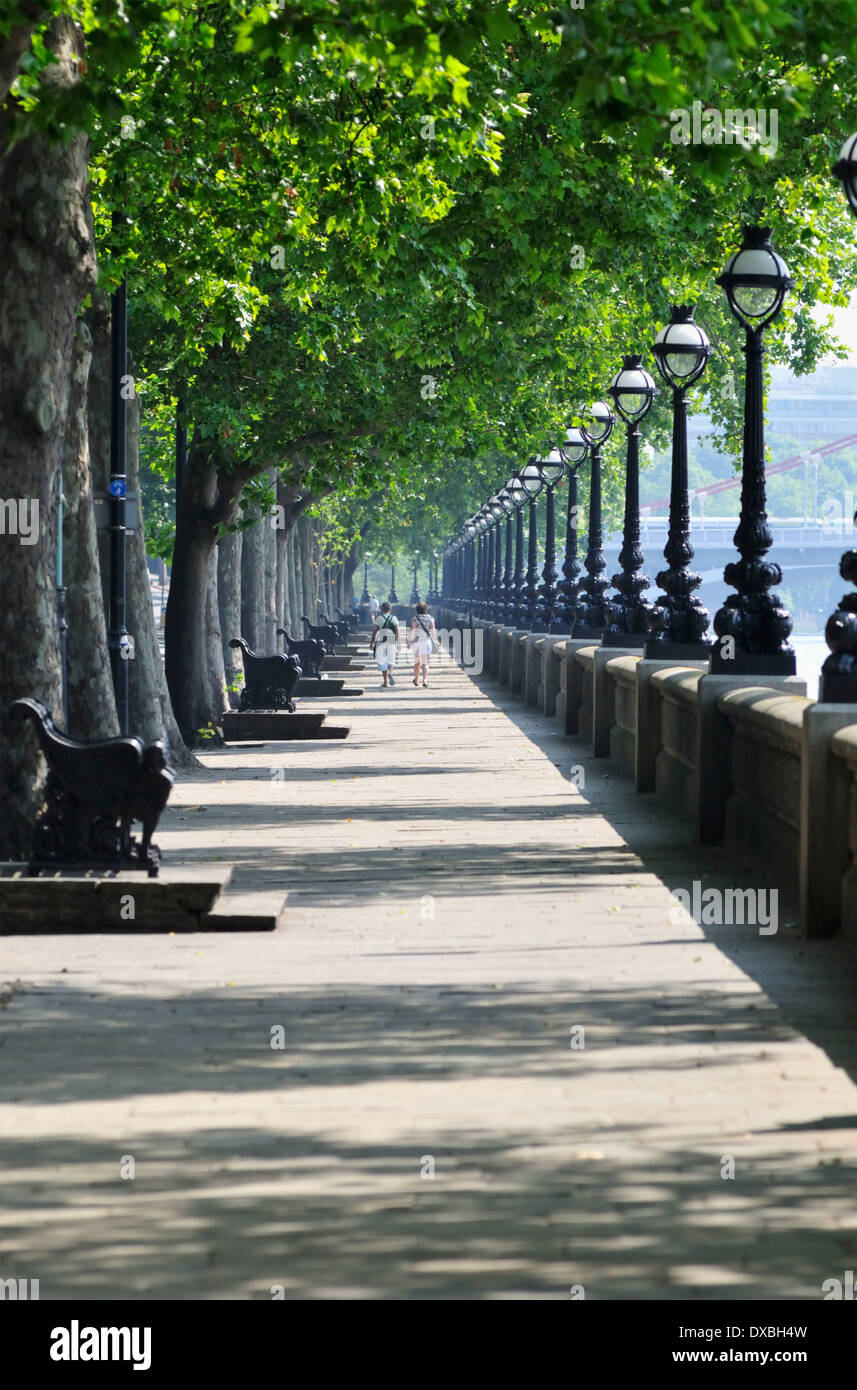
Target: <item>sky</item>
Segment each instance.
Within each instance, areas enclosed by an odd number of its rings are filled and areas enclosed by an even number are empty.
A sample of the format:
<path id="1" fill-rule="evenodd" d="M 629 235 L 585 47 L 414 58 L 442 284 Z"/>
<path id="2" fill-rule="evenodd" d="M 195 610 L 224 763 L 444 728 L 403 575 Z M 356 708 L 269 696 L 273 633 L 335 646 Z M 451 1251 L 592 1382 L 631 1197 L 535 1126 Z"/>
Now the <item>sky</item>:
<path id="1" fill-rule="evenodd" d="M 857 365 L 857 295 L 852 297 L 848 308 L 831 308 L 825 305 L 816 306 L 812 313 L 817 322 L 822 322 L 832 313 L 835 328 L 837 335 L 849 351 L 848 365 Z M 842 361 L 832 357 L 831 361 Z"/>

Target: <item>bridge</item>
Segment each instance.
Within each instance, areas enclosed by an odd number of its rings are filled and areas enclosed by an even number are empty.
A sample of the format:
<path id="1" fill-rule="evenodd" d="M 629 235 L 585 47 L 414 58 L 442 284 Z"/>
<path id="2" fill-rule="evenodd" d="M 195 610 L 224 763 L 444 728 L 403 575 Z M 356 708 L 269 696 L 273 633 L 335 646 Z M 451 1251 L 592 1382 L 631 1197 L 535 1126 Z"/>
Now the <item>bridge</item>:
<path id="1" fill-rule="evenodd" d="M 842 592 L 843 583 L 837 570 L 842 552 L 857 545 L 854 520 L 856 497 L 852 494 L 824 499 L 816 518 L 768 516 L 773 539 L 770 555 L 783 569 L 783 584 L 793 593 L 795 604 L 817 616 L 819 631 Z M 694 567 L 702 574 L 701 600 L 712 612 L 719 608 L 730 591 L 723 581 L 724 566 L 735 558 L 734 533 L 738 523 L 740 474 L 693 490 L 690 503 L 697 502 L 702 513 L 691 517 L 691 540 L 695 553 Z M 667 538 L 669 496 L 662 496 L 641 504 L 641 538 L 646 557 L 646 571 L 654 581 Z M 857 433 L 851 433 L 802 453 L 791 455 L 766 467 L 767 479 L 795 470 L 819 466 L 824 459 L 857 446 Z M 604 548 L 610 575 L 618 568 L 618 556 L 622 543 L 621 531 L 608 534 Z M 709 499 L 716 499 L 721 514 L 705 514 Z M 731 500 L 735 514 L 724 514 L 723 505 Z"/>

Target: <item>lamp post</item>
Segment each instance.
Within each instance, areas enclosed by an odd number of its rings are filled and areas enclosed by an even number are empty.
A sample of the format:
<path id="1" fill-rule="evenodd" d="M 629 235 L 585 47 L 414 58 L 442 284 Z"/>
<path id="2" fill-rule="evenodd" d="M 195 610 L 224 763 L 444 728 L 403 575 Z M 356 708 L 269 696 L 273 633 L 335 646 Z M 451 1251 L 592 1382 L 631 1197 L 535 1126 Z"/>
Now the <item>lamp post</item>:
<path id="1" fill-rule="evenodd" d="M 474 557 L 475 567 L 474 590 L 471 597 L 471 606 L 469 610 L 472 619 L 479 616 L 479 611 L 482 605 L 482 594 L 483 574 L 485 574 L 485 547 L 482 540 L 482 518 L 480 512 L 475 512 L 471 519 L 472 528 L 474 528 Z"/>
<path id="2" fill-rule="evenodd" d="M 365 604 L 368 605 L 371 601 L 371 597 L 368 590 L 368 557 L 364 557 L 364 578 L 363 591 L 361 597 L 361 604 Z"/>
<path id="3" fill-rule="evenodd" d="M 737 590 L 717 613 L 713 625 L 719 641 L 712 650 L 710 668 L 713 673 L 790 675 L 796 672 L 795 652 L 788 644 L 792 623 L 777 594 L 768 592 L 783 579 L 779 565 L 765 558 L 773 539 L 768 526 L 766 508 L 763 385 L 764 329 L 778 316 L 787 291 L 793 284 L 783 259 L 771 248 L 769 228 L 745 227 L 742 248 L 731 256 L 717 283 L 724 288 L 731 313 L 744 325 L 746 365 L 740 522 L 733 538 L 741 560 L 727 564 L 723 575 L 727 585 Z"/>
<path id="4" fill-rule="evenodd" d="M 537 518 L 536 505 L 538 497 L 545 485 L 539 466 L 533 458 L 518 475 L 529 502 L 528 564 L 524 584 L 523 607 L 523 617 L 530 631 L 533 631 L 537 616 L 537 605 L 539 592 Z"/>
<path id="5" fill-rule="evenodd" d="M 411 605 L 415 605 L 420 602 L 420 596 L 418 588 L 418 567 L 419 557 L 415 553 L 413 561 L 413 585 L 410 598 Z"/>
<path id="6" fill-rule="evenodd" d="M 688 493 L 687 411 L 686 393 L 704 371 L 711 349 L 707 336 L 694 321 L 692 305 L 672 306 L 670 321 L 658 334 L 652 349 L 658 369 L 665 382 L 672 387 L 673 421 L 669 523 L 667 542 L 663 553 L 668 566 L 655 577 L 661 591 L 654 605 L 653 628 L 645 647 L 646 658 L 705 659 L 711 655 L 711 638 L 704 636 L 710 616 L 694 593 L 701 583 L 701 576 L 689 568 L 694 552 L 690 540 L 690 511 Z"/>
<path id="7" fill-rule="evenodd" d="M 471 618 L 473 607 L 475 603 L 478 578 L 478 573 L 476 565 L 477 557 L 476 539 L 478 534 L 473 518 L 465 522 L 464 533 L 466 541 L 465 560 L 465 578 L 463 608 L 466 614 Z"/>
<path id="8" fill-rule="evenodd" d="M 388 599 L 391 604 L 398 603 L 399 601 L 395 588 L 395 563 L 392 563 L 391 568 L 391 586 Z"/>
<path id="9" fill-rule="evenodd" d="M 611 579 L 615 593 L 606 601 L 610 620 L 601 640 L 604 646 L 644 646 L 652 607 L 642 598 L 650 583 L 648 576 L 639 573 L 645 560 L 640 543 L 639 475 L 639 424 L 649 411 L 656 392 L 654 380 L 642 367 L 642 359 L 636 355 L 623 356 L 623 368 L 613 379 L 608 390 L 626 426 L 627 437 L 623 542 L 619 557 L 622 571 Z"/>
<path id="10" fill-rule="evenodd" d="M 502 553 L 500 523 L 506 514 L 504 506 L 499 493 L 495 493 L 486 505 L 491 517 L 491 530 L 493 550 L 493 567 L 490 579 L 490 590 L 485 611 L 486 620 L 496 621 L 498 607 L 502 605 Z"/>
<path id="11" fill-rule="evenodd" d="M 479 524 L 482 541 L 482 579 L 480 593 L 480 603 L 478 616 L 485 620 L 491 591 L 493 562 L 493 541 L 492 518 L 487 505 L 483 505 L 479 513 Z"/>
<path id="12" fill-rule="evenodd" d="M 510 585 L 507 591 L 507 622 L 515 628 L 520 627 L 524 620 L 524 599 L 525 577 L 523 524 L 523 509 L 528 494 L 521 481 L 519 474 L 515 474 L 506 486 L 515 510 L 515 549 L 514 568 Z"/>
<path id="13" fill-rule="evenodd" d="M 838 609 L 828 618 L 824 636 L 831 653 L 822 664 L 819 690 L 819 701 L 827 703 L 857 703 L 857 592 L 847 592 L 840 600 Z M 840 156 L 832 171 L 841 181 L 852 213 L 857 214 L 857 134 L 848 137 L 840 152 Z M 848 583 L 857 584 L 857 550 L 848 550 L 842 555 L 839 568 L 840 576 Z M 815 462 L 816 496 L 818 466 Z M 813 515 L 817 517 L 817 504 Z"/>
<path id="14" fill-rule="evenodd" d="M 538 457 L 536 462 L 546 490 L 545 555 L 541 585 L 538 591 L 535 630 L 549 632 L 555 628 L 559 574 L 556 565 L 554 488 L 561 483 L 566 471 L 566 464 L 562 451 L 555 447 L 549 450 L 544 458 Z"/>
<path id="15" fill-rule="evenodd" d="M 132 649 L 126 625 L 126 555 L 127 547 L 126 504 L 127 482 L 126 447 L 127 299 L 127 278 L 125 274 L 112 296 L 111 319 L 111 397 L 109 510 L 110 520 L 109 532 L 110 560 L 108 647 L 120 735 L 128 735 L 129 729 L 129 656 Z M 126 221 L 121 212 L 113 211 L 114 229 Z"/>
<path id="16" fill-rule="evenodd" d="M 562 569 L 563 577 L 558 586 L 558 609 L 554 630 L 558 632 L 571 632 L 574 621 L 574 606 L 577 594 L 577 583 L 581 570 L 577 552 L 578 486 L 578 469 L 589 453 L 589 445 L 579 427 L 573 426 L 567 429 L 562 451 L 568 473 L 568 494 L 564 559 Z"/>
<path id="17" fill-rule="evenodd" d="M 604 600 L 604 593 L 609 583 L 605 571 L 605 559 L 602 548 L 601 479 L 601 450 L 612 432 L 614 417 L 606 401 L 598 401 L 591 406 L 581 430 L 590 450 L 590 485 L 587 554 L 584 561 L 586 575 L 580 582 L 574 610 L 575 619 L 572 631 L 572 637 L 600 640 L 607 622 Z"/>
<path id="18" fill-rule="evenodd" d="M 517 509 L 507 484 L 497 495 L 502 505 L 505 524 L 505 543 L 503 568 L 498 587 L 498 595 L 495 607 L 495 621 L 501 624 L 509 622 L 509 613 L 510 591 L 513 573 L 513 518 Z"/>

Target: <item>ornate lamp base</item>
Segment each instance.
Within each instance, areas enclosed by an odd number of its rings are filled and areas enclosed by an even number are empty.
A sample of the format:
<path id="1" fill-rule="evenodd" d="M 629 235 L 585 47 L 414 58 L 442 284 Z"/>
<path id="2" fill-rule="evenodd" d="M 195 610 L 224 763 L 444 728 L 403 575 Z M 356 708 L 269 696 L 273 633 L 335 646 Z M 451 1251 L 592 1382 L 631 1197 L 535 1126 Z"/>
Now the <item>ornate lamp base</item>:
<path id="1" fill-rule="evenodd" d="M 736 645 L 733 655 L 723 655 L 724 639 L 720 639 L 710 651 L 710 673 L 721 675 L 774 675 L 779 676 L 796 674 L 796 656 L 792 649 L 770 653 L 754 653 L 746 652 Z"/>
<path id="2" fill-rule="evenodd" d="M 572 629 L 571 635 L 575 640 L 580 639 L 586 639 L 595 642 L 600 642 L 604 634 L 604 626 L 598 626 L 583 622 L 576 622 Z"/>
<path id="3" fill-rule="evenodd" d="M 604 630 L 601 646 L 622 648 L 626 647 L 641 648 L 645 646 L 647 639 L 647 633 L 632 633 L 618 632 L 611 628 Z"/>
<path id="4" fill-rule="evenodd" d="M 709 660 L 712 654 L 712 643 L 703 641 L 682 643 L 667 640 L 657 641 L 650 637 L 645 644 L 644 655 L 646 659 L 665 660 L 680 662 L 687 660 Z"/>

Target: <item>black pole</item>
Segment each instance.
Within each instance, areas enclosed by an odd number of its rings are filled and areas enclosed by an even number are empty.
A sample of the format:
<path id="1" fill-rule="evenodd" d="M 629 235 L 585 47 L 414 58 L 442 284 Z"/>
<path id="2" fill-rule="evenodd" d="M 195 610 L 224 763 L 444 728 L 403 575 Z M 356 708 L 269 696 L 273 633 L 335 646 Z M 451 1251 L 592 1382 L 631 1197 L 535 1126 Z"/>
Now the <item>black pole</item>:
<path id="1" fill-rule="evenodd" d="M 127 366 L 127 280 L 125 275 L 112 297 L 111 346 L 111 394 L 110 567 L 109 620 L 108 645 L 120 733 L 127 736 L 129 729 L 129 693 L 128 666 L 129 644 L 126 626 L 126 553 L 125 499 L 127 487 L 126 464 L 126 405 L 123 380 Z M 121 216 L 114 213 L 114 226 Z"/>
<path id="2" fill-rule="evenodd" d="M 570 632 L 574 622 L 574 607 L 577 595 L 578 578 L 582 570 L 578 558 L 577 522 L 578 506 L 578 469 L 574 468 L 568 472 L 568 497 L 564 559 L 562 569 L 563 577 L 558 586 L 558 620 L 555 626 L 556 631 Z"/>
<path id="3" fill-rule="evenodd" d="M 498 601 L 496 607 L 496 621 L 502 624 L 509 623 L 510 590 L 512 575 L 512 560 L 513 526 L 512 516 L 507 513 L 505 520 L 505 548 L 503 572 L 498 591 Z"/>
<path id="4" fill-rule="evenodd" d="M 525 611 L 527 624 L 530 631 L 534 630 L 537 612 L 538 590 L 538 547 L 536 498 L 531 496 L 529 502 L 528 566 L 525 581 Z"/>
<path id="5" fill-rule="evenodd" d="M 364 558 L 364 580 L 363 591 L 361 597 L 361 604 L 369 604 L 371 601 L 371 597 L 368 590 L 368 561 Z"/>
<path id="6" fill-rule="evenodd" d="M 644 646 L 649 629 L 651 606 L 642 597 L 650 582 L 648 576 L 639 573 L 645 560 L 640 542 L 639 475 L 639 449 L 640 431 L 636 422 L 630 421 L 627 425 L 626 481 L 623 533 L 623 546 L 618 559 L 623 569 L 611 579 L 615 592 L 607 601 L 610 623 L 603 635 L 602 642 L 604 646 Z"/>
<path id="7" fill-rule="evenodd" d="M 389 600 L 390 604 L 399 602 L 395 587 L 395 564 L 391 564 L 391 586 L 389 594 Z"/>
<path id="8" fill-rule="evenodd" d="M 787 641 L 793 624 L 778 595 L 769 591 L 783 580 L 780 566 L 765 557 L 774 540 L 767 522 L 766 504 L 763 393 L 763 329 L 746 328 L 746 369 L 741 502 L 740 522 L 733 538 L 741 560 L 727 564 L 724 573 L 725 584 L 736 589 L 716 615 L 713 626 L 719 640 L 711 652 L 711 673 L 735 675 L 752 674 L 791 675 L 796 673 L 795 653 Z"/>
<path id="9" fill-rule="evenodd" d="M 495 538 L 493 525 L 489 525 L 485 535 L 485 549 L 486 553 L 485 572 L 485 577 L 481 615 L 483 619 L 487 619 L 492 596 L 494 565 L 494 542 Z"/>
<path id="10" fill-rule="evenodd" d="M 536 630 L 550 632 L 553 628 L 556 616 L 558 573 L 556 564 L 555 525 L 555 510 L 554 487 L 548 487 L 546 492 L 545 554 L 541 585 L 538 594 Z"/>
<path id="11" fill-rule="evenodd" d="M 492 580 L 492 590 L 487 611 L 487 615 L 491 621 L 498 622 L 498 616 L 501 612 L 503 599 L 502 590 L 502 539 L 501 524 L 502 518 L 497 518 L 493 524 L 494 544 L 494 570 Z"/>
<path id="12" fill-rule="evenodd" d="M 603 549 L 601 494 L 601 450 L 597 444 L 592 444 L 590 456 L 590 493 L 588 527 L 588 550 L 583 564 L 587 575 L 580 581 L 575 610 L 575 618 L 572 634 L 576 638 L 591 638 L 595 641 L 600 640 L 607 622 L 604 600 L 604 593 L 608 586 Z"/>
<path id="13" fill-rule="evenodd" d="M 516 629 L 522 627 L 525 620 L 526 611 L 525 600 L 524 536 L 523 525 L 523 505 L 519 505 L 516 511 L 515 550 L 515 567 L 510 604 L 510 620 Z"/>
<path id="14" fill-rule="evenodd" d="M 687 415 L 686 389 L 674 386 L 670 508 L 668 538 L 663 554 L 669 567 L 656 575 L 656 582 L 661 592 L 654 605 L 654 629 L 646 644 L 645 657 L 660 659 L 705 659 L 711 654 L 711 639 L 705 636 L 710 616 L 694 592 L 701 583 L 701 576 L 689 568 L 694 552 L 690 540 L 690 510 L 688 492 Z"/>
<path id="15" fill-rule="evenodd" d="M 61 675 L 61 694 L 63 727 L 64 731 L 68 732 L 68 676 L 66 603 L 67 591 L 63 582 L 63 480 L 61 467 L 58 477 L 58 497 L 56 585 L 56 597 Z"/>

